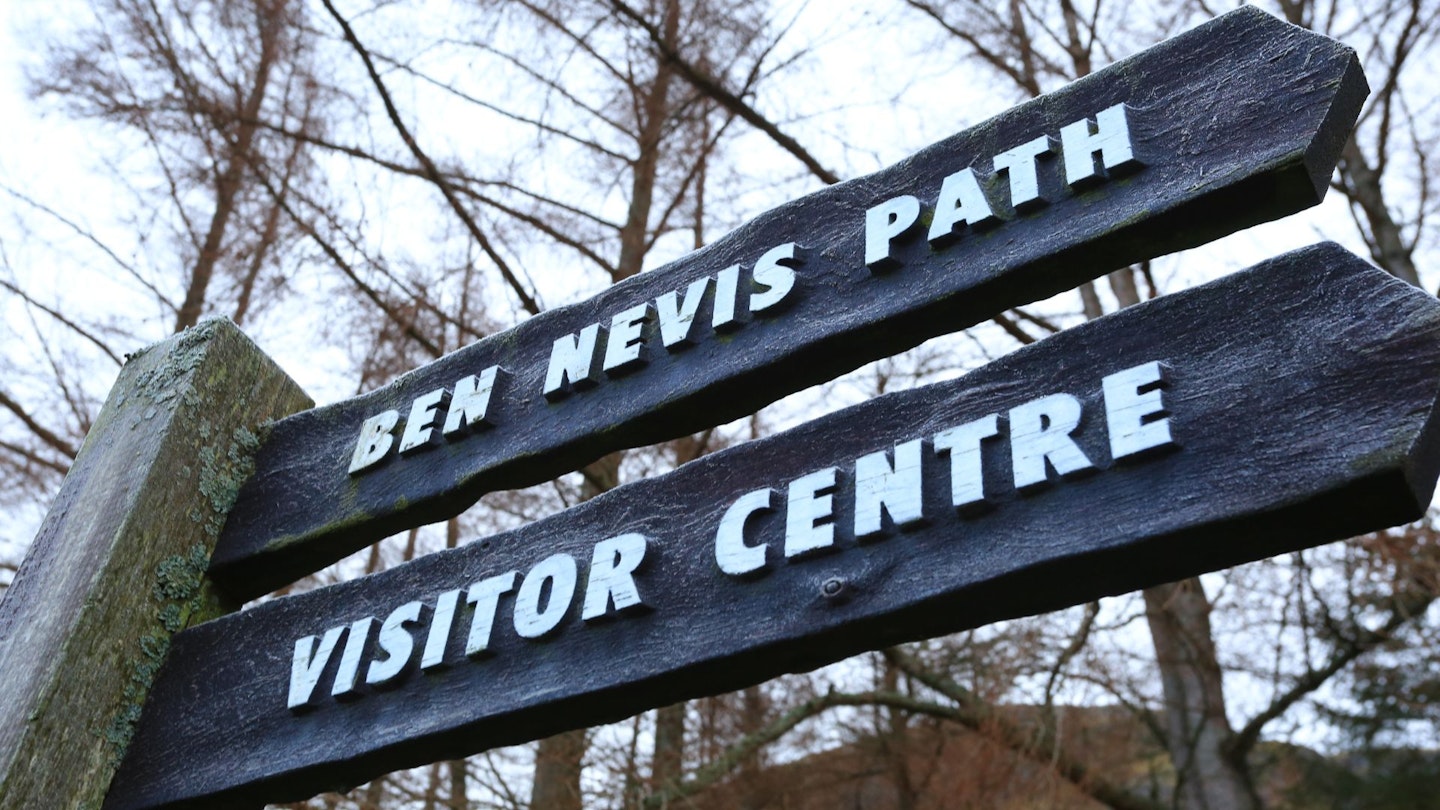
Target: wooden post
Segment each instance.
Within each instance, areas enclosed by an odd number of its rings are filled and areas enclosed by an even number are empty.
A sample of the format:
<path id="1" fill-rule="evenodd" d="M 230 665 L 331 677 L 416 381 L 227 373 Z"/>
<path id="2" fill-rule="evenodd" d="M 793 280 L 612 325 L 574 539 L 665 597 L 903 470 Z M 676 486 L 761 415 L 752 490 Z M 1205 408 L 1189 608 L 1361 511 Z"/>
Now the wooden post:
<path id="1" fill-rule="evenodd" d="M 250 474 L 262 424 L 312 405 L 301 389 L 229 321 L 216 319 L 172 337 L 129 358 L 0 607 L 0 693 L 7 703 L 0 717 L 0 807 L 98 808 L 129 742 L 149 687 L 176 631 L 235 607 L 221 603 L 204 576 L 214 544 L 241 483 Z"/>

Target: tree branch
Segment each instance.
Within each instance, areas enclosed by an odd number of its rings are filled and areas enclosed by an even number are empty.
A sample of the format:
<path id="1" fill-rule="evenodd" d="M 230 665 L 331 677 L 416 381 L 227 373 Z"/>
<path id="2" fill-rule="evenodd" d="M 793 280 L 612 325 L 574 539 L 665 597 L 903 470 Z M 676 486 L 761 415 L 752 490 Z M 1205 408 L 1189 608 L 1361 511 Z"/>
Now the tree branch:
<path id="1" fill-rule="evenodd" d="M 997 314 L 991 318 L 997 324 L 1008 334 L 1014 338 L 1023 345 L 1027 345 L 1035 342 L 1036 338 L 1024 331 L 1015 321 L 1003 314 Z"/>
<path id="2" fill-rule="evenodd" d="M 519 299 L 524 309 L 533 315 L 541 312 L 541 307 L 528 291 L 505 260 L 497 252 L 490 241 L 458 198 L 454 190 L 434 163 L 420 147 L 402 120 L 389 92 L 368 51 L 360 41 L 346 19 L 338 11 L 330 0 L 321 0 L 324 6 L 343 31 L 346 40 L 364 63 L 367 72 L 382 101 L 389 119 L 403 141 L 424 170 L 425 177 L 439 189 L 448 204 L 476 242 L 495 265 Z"/>
<path id="3" fill-rule="evenodd" d="M 1033 66 L 1027 63 L 1027 69 L 1022 71 L 1009 64 L 1003 56 L 988 47 L 974 34 L 949 22 L 933 4 L 916 0 L 905 0 L 908 5 L 929 17 L 946 32 L 969 45 L 979 58 L 1007 76 L 1019 87 L 1030 96 L 1040 96 L 1042 92 L 1037 80 Z M 1026 50 L 1021 52 L 1028 57 L 1034 52 Z"/>
<path id="4" fill-rule="evenodd" d="M 3 391 L 0 391 L 0 406 L 10 411 L 37 437 L 50 447 L 61 453 L 66 457 L 73 459 L 78 451 L 73 445 L 35 420 L 22 406 Z"/>
<path id="5" fill-rule="evenodd" d="M 178 312 L 178 306 L 171 301 L 154 284 L 142 277 L 137 269 L 125 261 L 93 233 L 66 216 L 36 200 L 8 186 L 0 185 L 1 190 L 60 222 L 77 235 L 92 244 L 146 289 L 155 296 L 157 300 L 171 312 Z"/>
<path id="6" fill-rule="evenodd" d="M 657 27 L 622 0 L 611 0 L 612 7 L 640 27 L 660 54 L 694 87 L 768 136 L 774 142 L 801 162 L 812 174 L 823 182 L 832 185 L 840 182 L 839 176 L 821 164 L 812 154 L 741 98 L 723 87 L 718 79 L 702 71 L 680 55 L 676 49 L 668 44 Z"/>
<path id="7" fill-rule="evenodd" d="M 1022 319 L 1039 327 L 1051 334 L 1055 334 L 1061 331 L 1060 327 L 1050 320 L 1032 313 L 1020 307 L 1016 307 L 1010 310 Z"/>
<path id="8" fill-rule="evenodd" d="M 477 97 L 449 84 L 442 82 L 391 58 L 376 54 L 376 58 L 388 64 L 422 82 L 469 103 L 521 124 L 533 127 L 538 130 L 567 140 L 585 148 L 593 150 L 624 163 L 633 163 L 635 158 L 621 153 L 595 141 L 583 138 L 575 134 L 540 120 L 519 114 Z M 581 107 L 588 112 L 589 107 Z"/>
<path id="9" fill-rule="evenodd" d="M 124 361 L 97 336 L 85 329 L 56 310 L 39 302 L 17 286 L 7 281 L 0 280 L 0 286 L 21 298 L 27 304 L 41 311 L 97 347 L 118 366 L 123 365 Z"/>
<path id="10" fill-rule="evenodd" d="M 300 230 L 304 235 L 314 242 L 339 270 L 394 323 L 402 327 L 403 332 L 434 358 L 444 354 L 438 345 L 414 326 L 413 319 L 403 318 L 379 292 L 364 281 L 333 245 L 321 235 L 315 226 L 299 215 L 271 184 L 268 178 L 261 175 L 258 179 L 270 194 L 275 203 Z"/>
<path id="11" fill-rule="evenodd" d="M 69 466 L 59 462 L 49 459 L 21 446 L 4 440 L 0 440 L 0 448 L 22 458 L 27 461 L 52 470 L 63 476 L 69 472 Z"/>
<path id="12" fill-rule="evenodd" d="M 1052 731 L 1043 727 L 1035 731 L 1020 728 L 997 714 L 992 706 L 958 684 L 930 670 L 912 656 L 897 648 L 889 648 L 883 652 L 889 661 L 913 679 L 957 703 L 956 721 L 990 737 L 1020 755 L 1053 768 L 1063 777 L 1096 800 L 1118 810 L 1159 810 L 1163 805 L 1133 794 L 1095 774 L 1063 752 Z"/>
<path id="13" fill-rule="evenodd" d="M 761 748 L 776 741 L 804 721 L 834 707 L 847 706 L 896 705 L 918 713 L 935 714 L 954 720 L 954 710 L 938 704 L 928 703 L 896 693 L 840 693 L 832 691 L 798 705 L 727 748 L 719 757 L 696 770 L 690 778 L 647 796 L 642 805 L 643 810 L 658 810 L 694 795 L 718 782 Z"/>
<path id="14" fill-rule="evenodd" d="M 1423 590 L 1408 596 L 1398 594 L 1386 622 L 1377 630 L 1364 630 L 1334 652 L 1322 667 L 1308 671 L 1294 682 L 1291 687 L 1273 698 L 1268 706 L 1248 722 L 1234 737 L 1229 747 L 1237 756 L 1244 757 L 1255 745 L 1264 726 L 1281 715 L 1295 704 L 1319 688 L 1342 669 L 1366 653 L 1387 642 L 1403 625 L 1424 614 L 1436 597 L 1435 592 Z"/>

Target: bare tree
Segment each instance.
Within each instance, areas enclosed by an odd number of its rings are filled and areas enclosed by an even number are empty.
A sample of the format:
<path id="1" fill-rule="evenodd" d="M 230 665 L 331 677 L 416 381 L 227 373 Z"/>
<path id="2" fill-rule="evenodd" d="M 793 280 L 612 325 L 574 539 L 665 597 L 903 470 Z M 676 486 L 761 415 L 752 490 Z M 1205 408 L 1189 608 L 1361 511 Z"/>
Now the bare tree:
<path id="1" fill-rule="evenodd" d="M 40 103 L 92 124 L 113 184 L 130 196 L 115 206 L 116 220 L 131 232 L 118 238 L 92 224 L 106 210 L 65 211 L 46 189 L 6 188 L 4 198 L 19 225 L 56 242 L 53 256 L 73 249 L 99 269 L 93 276 L 125 291 L 137 309 L 94 315 L 36 290 L 42 277 L 30 263 L 38 250 L 25 239 L 26 267 L 11 266 L 7 250 L 0 295 L 29 312 L 25 323 L 10 323 L 7 338 L 26 349 L 6 353 L 6 386 L 0 386 L 0 473 L 9 501 L 44 502 L 68 467 L 125 352 L 194 324 L 204 314 L 224 314 L 243 324 L 282 300 L 297 238 L 270 192 L 258 180 L 262 164 L 283 201 L 314 182 L 316 168 L 304 143 L 265 132 L 253 123 L 262 115 L 298 132 L 318 132 L 332 93 L 314 76 L 313 39 L 306 34 L 303 4 L 282 0 L 212 3 L 96 0 L 92 19 L 72 20 L 63 39 L 49 39 L 42 63 L 29 76 L 30 92 Z"/>

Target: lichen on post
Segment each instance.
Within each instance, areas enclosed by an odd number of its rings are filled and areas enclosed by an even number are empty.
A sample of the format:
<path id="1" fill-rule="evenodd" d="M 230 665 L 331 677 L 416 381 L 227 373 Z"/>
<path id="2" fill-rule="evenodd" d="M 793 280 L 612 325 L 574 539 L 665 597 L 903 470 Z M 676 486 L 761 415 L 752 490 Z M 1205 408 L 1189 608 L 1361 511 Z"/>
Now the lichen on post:
<path id="1" fill-rule="evenodd" d="M 67 476 L 25 560 L 0 604 L 0 690 L 9 705 L 0 720 L 0 807 L 99 807 L 128 743 L 150 685 L 176 631 L 231 609 L 210 587 L 204 575 L 212 549 L 240 485 L 253 469 L 252 457 L 268 422 L 312 405 L 305 393 L 229 321 L 215 318 L 129 357 Z"/>

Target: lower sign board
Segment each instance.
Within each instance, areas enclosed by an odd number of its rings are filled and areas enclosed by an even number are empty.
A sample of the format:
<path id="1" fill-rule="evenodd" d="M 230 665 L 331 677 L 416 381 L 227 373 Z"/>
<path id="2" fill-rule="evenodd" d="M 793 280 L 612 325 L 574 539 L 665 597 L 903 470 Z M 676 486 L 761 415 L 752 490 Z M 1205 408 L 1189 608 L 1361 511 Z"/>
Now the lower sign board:
<path id="1" fill-rule="evenodd" d="M 1433 412 L 1440 390 L 1440 303 L 1331 244 L 1298 251 L 1205 286 L 1142 304 L 1046 339 L 959 379 L 886 396 L 619 489 L 543 521 L 352 582 L 265 603 L 178 634 L 105 806 L 112 809 L 248 806 L 346 788 L 391 770 L 528 740 L 825 664 L 862 651 L 1061 607 L 1416 519 L 1429 503 L 1440 466 Z"/>

